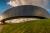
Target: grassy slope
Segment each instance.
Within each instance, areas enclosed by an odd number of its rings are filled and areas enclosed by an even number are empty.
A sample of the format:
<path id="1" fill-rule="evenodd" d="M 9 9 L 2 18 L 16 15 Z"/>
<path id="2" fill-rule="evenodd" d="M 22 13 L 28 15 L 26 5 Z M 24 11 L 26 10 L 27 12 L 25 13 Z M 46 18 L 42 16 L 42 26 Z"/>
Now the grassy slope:
<path id="1" fill-rule="evenodd" d="M 40 20 L 27 22 L 23 23 L 15 24 L 6 24 L 1 32 L 2 33 L 50 33 L 50 19 L 46 20 Z"/>

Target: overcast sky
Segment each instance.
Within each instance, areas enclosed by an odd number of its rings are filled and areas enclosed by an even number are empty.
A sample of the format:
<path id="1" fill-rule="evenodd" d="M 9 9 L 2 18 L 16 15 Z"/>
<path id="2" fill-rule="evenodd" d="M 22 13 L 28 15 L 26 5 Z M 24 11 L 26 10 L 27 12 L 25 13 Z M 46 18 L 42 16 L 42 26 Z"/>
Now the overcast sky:
<path id="1" fill-rule="evenodd" d="M 1 14 L 6 10 L 10 8 L 10 6 L 6 3 L 10 1 L 8 0 L 0 0 L 0 14 Z M 46 8 L 48 11 L 49 14 L 50 12 L 50 0 L 49 0 L 47 4 Z"/>

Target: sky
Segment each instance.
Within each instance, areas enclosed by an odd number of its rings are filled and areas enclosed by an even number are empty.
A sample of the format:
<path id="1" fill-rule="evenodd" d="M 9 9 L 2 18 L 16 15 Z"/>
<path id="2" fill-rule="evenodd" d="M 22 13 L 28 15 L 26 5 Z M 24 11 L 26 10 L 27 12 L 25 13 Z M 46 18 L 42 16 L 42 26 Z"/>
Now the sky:
<path id="1" fill-rule="evenodd" d="M 5 10 L 9 9 L 10 6 L 6 4 L 8 2 L 5 0 L 0 0 L 0 14 L 4 12 Z"/>
<path id="2" fill-rule="evenodd" d="M 0 14 L 1 14 L 5 11 L 11 7 L 6 3 L 10 0 L 0 0 Z M 45 8 L 47 9 L 49 14 L 50 14 L 50 0 L 47 5 L 48 5 L 49 8 Z"/>

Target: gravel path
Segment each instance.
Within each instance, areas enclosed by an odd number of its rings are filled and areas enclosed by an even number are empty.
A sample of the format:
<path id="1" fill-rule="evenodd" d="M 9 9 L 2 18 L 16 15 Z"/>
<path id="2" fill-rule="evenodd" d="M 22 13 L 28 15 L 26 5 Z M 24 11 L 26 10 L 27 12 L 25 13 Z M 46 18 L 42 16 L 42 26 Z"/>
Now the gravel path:
<path id="1" fill-rule="evenodd" d="M 1 32 L 4 26 L 5 25 L 0 25 L 0 32 Z"/>

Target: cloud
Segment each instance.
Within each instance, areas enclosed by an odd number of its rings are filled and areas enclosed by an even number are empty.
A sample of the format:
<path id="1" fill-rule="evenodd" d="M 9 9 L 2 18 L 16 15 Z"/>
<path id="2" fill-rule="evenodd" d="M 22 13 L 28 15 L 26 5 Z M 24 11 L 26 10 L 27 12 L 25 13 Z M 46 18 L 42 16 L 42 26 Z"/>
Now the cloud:
<path id="1" fill-rule="evenodd" d="M 9 5 L 13 7 L 18 6 L 14 3 L 16 2 L 11 2 L 11 1 L 7 3 Z"/>
<path id="2" fill-rule="evenodd" d="M 7 4 L 13 7 L 14 7 L 22 5 L 33 5 L 45 8 L 47 8 L 48 4 L 47 6 L 48 2 L 48 0 L 9 0 L 11 1 L 7 2 Z"/>

